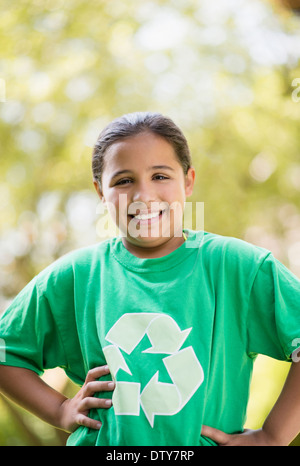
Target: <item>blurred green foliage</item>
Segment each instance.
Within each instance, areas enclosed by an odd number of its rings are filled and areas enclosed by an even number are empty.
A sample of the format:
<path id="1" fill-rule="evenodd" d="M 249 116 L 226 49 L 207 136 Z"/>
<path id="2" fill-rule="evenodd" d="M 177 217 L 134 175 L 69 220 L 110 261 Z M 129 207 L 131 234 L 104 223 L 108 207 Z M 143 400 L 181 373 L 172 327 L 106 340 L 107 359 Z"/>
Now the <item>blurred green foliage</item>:
<path id="1" fill-rule="evenodd" d="M 0 227 L 0 312 L 32 277 L 55 259 L 68 251 L 100 240 L 97 230 L 97 197 L 93 190 L 91 171 L 91 148 L 102 127 L 116 116 L 134 111 L 153 110 L 169 115 L 182 127 L 189 141 L 197 174 L 196 188 L 191 200 L 205 202 L 205 230 L 241 238 L 269 249 L 296 274 L 300 277 L 300 134 L 298 126 L 300 103 L 296 78 L 300 78 L 299 19 L 280 6 L 263 0 L 241 1 L 146 0 L 142 2 L 117 0 L 92 2 L 55 0 L 2 0 L 0 20 L 0 138 L 1 142 Z M 0 399 L 0 445 L 47 445 L 64 444 L 65 436 L 5 400 Z M 257 363 L 252 386 L 248 423 L 255 428 L 260 426 L 279 393 L 289 365 L 261 357 Z M 65 390 L 76 390 L 60 373 L 55 373 L 55 383 Z"/>

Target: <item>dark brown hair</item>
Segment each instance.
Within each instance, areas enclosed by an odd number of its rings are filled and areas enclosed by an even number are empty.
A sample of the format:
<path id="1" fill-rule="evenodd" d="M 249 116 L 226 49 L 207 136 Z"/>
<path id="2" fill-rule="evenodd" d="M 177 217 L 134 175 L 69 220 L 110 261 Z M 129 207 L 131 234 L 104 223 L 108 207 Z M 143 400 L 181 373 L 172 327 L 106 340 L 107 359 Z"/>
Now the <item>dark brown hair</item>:
<path id="1" fill-rule="evenodd" d="M 151 132 L 163 138 L 172 145 L 172 146 L 185 174 L 187 174 L 188 170 L 191 166 L 191 157 L 187 141 L 184 135 L 178 126 L 169 118 L 158 113 L 146 112 L 137 112 L 124 115 L 114 120 L 106 126 L 100 134 L 94 147 L 92 159 L 92 165 L 93 177 L 101 186 L 101 179 L 104 167 L 104 163 L 105 153 L 109 146 L 118 141 L 138 134 L 142 132 Z"/>

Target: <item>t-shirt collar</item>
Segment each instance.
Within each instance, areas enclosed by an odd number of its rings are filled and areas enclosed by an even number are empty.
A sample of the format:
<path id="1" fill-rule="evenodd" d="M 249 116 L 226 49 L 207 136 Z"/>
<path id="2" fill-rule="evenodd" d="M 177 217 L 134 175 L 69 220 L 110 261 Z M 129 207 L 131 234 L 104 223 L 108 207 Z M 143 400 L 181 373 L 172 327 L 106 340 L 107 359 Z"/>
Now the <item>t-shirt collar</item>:
<path id="1" fill-rule="evenodd" d="M 186 228 L 184 231 L 188 239 L 178 248 L 165 256 L 157 258 L 145 259 L 137 257 L 127 250 L 122 241 L 121 237 L 114 238 L 112 245 L 112 253 L 115 259 L 125 267 L 128 269 L 142 273 L 145 272 L 160 272 L 165 271 L 171 268 L 177 267 L 192 254 L 198 250 L 203 234 L 202 232 L 197 232 Z"/>

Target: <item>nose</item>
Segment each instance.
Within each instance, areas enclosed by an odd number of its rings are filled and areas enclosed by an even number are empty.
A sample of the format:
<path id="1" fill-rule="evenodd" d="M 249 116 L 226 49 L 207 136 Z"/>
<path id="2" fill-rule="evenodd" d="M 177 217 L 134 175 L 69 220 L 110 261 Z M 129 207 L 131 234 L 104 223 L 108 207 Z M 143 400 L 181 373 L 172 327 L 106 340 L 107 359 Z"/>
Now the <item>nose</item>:
<path id="1" fill-rule="evenodd" d="M 154 202 L 156 199 L 156 195 L 155 190 L 153 184 L 142 180 L 137 183 L 136 183 L 134 191 L 132 197 L 132 201 L 136 203 L 139 202 L 149 205 L 149 203 Z"/>

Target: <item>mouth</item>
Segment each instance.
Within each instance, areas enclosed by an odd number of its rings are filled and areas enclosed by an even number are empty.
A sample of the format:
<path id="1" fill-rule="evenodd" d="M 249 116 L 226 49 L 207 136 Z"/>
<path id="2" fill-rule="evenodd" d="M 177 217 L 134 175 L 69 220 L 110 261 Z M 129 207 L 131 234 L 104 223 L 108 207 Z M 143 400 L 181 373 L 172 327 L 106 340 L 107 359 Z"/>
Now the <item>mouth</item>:
<path id="1" fill-rule="evenodd" d="M 150 212 L 141 212 L 138 214 L 128 214 L 128 217 L 132 220 L 141 224 L 152 224 L 158 222 L 161 218 L 165 210 L 158 210 L 160 211 Z"/>

